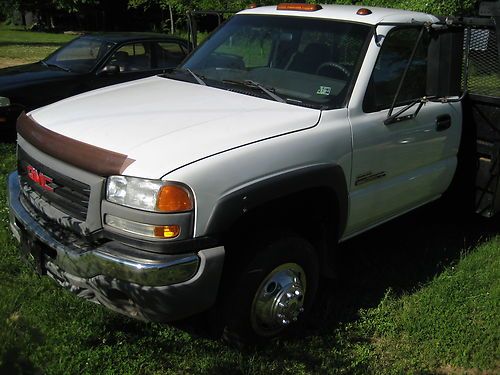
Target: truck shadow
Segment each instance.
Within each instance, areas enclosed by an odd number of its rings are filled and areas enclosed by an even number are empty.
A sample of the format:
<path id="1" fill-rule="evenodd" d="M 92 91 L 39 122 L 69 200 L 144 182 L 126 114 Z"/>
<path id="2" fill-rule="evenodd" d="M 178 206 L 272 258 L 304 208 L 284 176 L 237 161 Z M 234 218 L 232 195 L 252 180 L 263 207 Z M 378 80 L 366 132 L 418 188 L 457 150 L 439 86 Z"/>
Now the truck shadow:
<path id="1" fill-rule="evenodd" d="M 377 228 L 339 245 L 336 267 L 338 273 L 337 278 L 324 281 L 320 290 L 314 313 L 323 321 L 349 322 L 357 319 L 359 309 L 377 306 L 389 289 L 396 295 L 413 293 L 441 273 L 445 269 L 454 265 L 474 247 L 500 233 L 500 217 L 487 219 L 474 214 L 456 211 L 446 202 L 438 201 Z M 316 329 L 321 329 L 321 322 Z"/>
<path id="2" fill-rule="evenodd" d="M 359 318 L 359 310 L 378 306 L 389 289 L 395 296 L 415 292 L 446 269 L 454 265 L 474 247 L 500 233 L 500 216 L 490 219 L 486 219 L 474 214 L 455 210 L 449 202 L 439 201 L 421 208 L 345 242 L 339 245 L 336 266 L 337 275 L 334 279 L 322 279 L 310 321 L 302 334 L 313 335 L 331 332 L 342 323 L 352 322 Z M 210 336 L 214 337 L 214 332 L 208 333 L 198 318 L 173 324 L 178 328 L 205 337 Z"/>

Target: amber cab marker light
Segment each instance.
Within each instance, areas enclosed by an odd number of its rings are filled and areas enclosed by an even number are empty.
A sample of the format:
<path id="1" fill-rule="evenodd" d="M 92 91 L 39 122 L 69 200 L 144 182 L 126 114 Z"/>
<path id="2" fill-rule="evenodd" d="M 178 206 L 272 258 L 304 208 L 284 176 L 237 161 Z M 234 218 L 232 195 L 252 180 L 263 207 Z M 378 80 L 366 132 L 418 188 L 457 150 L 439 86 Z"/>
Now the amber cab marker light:
<path id="1" fill-rule="evenodd" d="M 364 8 L 360 8 L 356 13 L 358 15 L 360 15 L 365 16 L 363 15 L 368 15 L 372 14 L 372 11 L 370 9 Z"/>
<path id="2" fill-rule="evenodd" d="M 164 185 L 160 190 L 157 201 L 157 208 L 159 211 L 170 212 L 180 212 L 189 211 L 193 208 L 193 204 L 190 195 L 188 191 L 182 187 L 175 185 Z"/>
<path id="3" fill-rule="evenodd" d="M 294 3 L 282 3 L 278 5 L 277 6 L 277 10 L 301 11 L 317 11 L 322 9 L 322 6 L 318 4 L 314 4 Z"/>
<path id="4" fill-rule="evenodd" d="M 254 9 L 258 7 L 259 6 L 255 3 L 251 3 L 245 8 L 248 9 Z"/>

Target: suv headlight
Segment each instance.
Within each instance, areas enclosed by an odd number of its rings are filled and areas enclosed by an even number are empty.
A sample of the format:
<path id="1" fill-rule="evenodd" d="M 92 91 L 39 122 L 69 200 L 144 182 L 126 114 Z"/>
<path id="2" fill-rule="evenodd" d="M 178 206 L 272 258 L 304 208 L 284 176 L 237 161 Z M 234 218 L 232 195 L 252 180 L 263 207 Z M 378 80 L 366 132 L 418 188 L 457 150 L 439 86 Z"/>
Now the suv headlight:
<path id="1" fill-rule="evenodd" d="M 193 209 L 193 195 L 187 188 L 177 183 L 168 182 L 160 180 L 154 180 L 123 176 L 112 176 L 107 179 L 106 194 L 106 199 L 111 202 L 121 205 L 133 208 L 154 212 L 185 212 Z"/>
<path id="2" fill-rule="evenodd" d="M 0 108 L 3 107 L 7 107 L 11 105 L 11 103 L 10 99 L 6 97 L 1 97 L 0 95 Z"/>

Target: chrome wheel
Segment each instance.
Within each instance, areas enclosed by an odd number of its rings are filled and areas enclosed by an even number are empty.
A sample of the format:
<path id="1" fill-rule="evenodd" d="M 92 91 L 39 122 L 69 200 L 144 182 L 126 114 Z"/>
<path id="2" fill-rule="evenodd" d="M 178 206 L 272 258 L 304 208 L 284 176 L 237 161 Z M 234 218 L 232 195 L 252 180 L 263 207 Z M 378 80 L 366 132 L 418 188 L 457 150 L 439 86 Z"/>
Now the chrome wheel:
<path id="1" fill-rule="evenodd" d="M 304 311 L 303 305 L 306 288 L 306 276 L 302 267 L 295 263 L 287 263 L 273 269 L 260 285 L 253 300 L 250 317 L 252 327 L 256 333 L 262 336 L 271 336 L 279 332 L 284 329 L 290 324 L 298 320 L 299 315 Z"/>

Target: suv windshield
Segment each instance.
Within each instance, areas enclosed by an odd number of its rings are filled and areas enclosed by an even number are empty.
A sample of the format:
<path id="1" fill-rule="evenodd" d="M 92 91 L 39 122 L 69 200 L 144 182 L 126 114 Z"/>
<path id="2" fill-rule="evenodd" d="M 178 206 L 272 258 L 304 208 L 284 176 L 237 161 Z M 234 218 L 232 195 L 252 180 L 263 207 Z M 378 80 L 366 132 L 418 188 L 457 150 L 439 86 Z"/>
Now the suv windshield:
<path id="1" fill-rule="evenodd" d="M 362 56 L 363 47 L 370 31 L 369 26 L 322 19 L 278 16 L 244 15 L 237 15 L 202 44 L 184 64 L 182 68 L 187 69 L 204 78 L 208 84 L 240 92 L 254 88 L 256 83 L 292 104 L 307 104 L 320 107 L 339 108 L 344 104 L 348 91 L 355 74 L 356 67 Z M 260 97 L 273 99 L 263 91 L 259 90 Z"/>
<path id="2" fill-rule="evenodd" d="M 86 73 L 92 70 L 97 64 L 107 53 L 111 49 L 114 44 L 110 42 L 90 37 L 81 37 L 74 40 L 65 46 L 59 49 L 42 61 L 47 65 L 57 67 L 64 70 L 80 73 Z"/>

